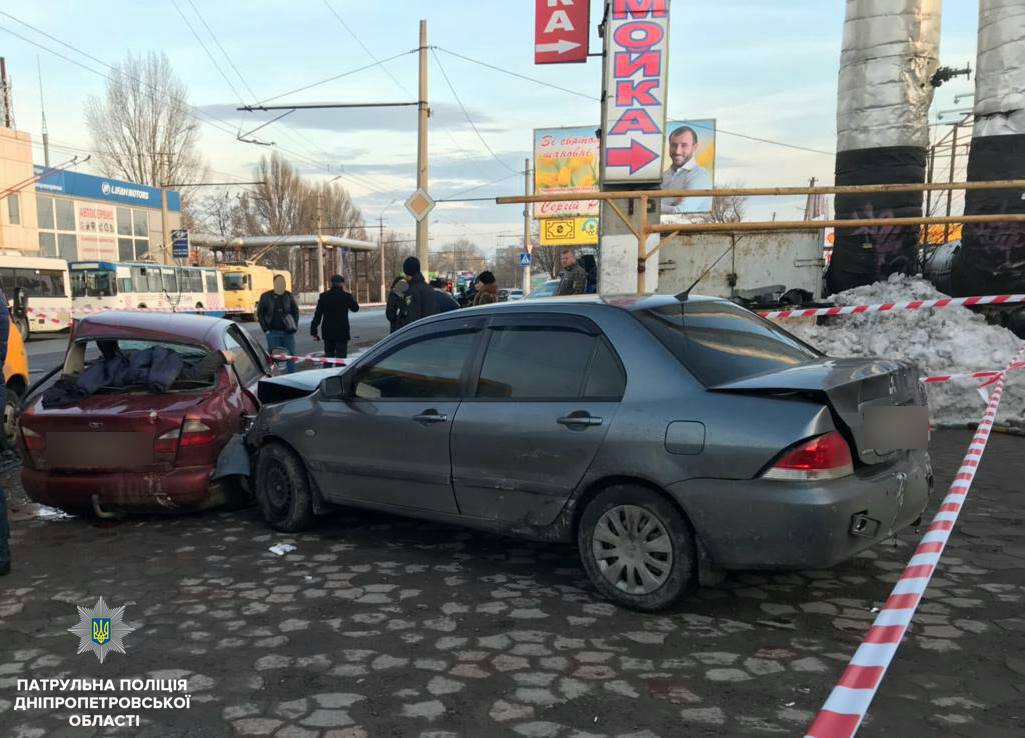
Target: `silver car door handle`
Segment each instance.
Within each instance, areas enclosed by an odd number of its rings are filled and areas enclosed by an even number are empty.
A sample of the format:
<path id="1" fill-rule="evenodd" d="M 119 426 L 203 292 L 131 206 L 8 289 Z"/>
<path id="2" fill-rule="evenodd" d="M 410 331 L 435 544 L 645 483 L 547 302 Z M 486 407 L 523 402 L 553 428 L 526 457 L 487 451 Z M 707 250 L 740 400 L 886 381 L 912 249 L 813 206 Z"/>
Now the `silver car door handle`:
<path id="1" fill-rule="evenodd" d="M 603 417 L 586 416 L 572 416 L 562 417 L 557 420 L 558 424 L 566 426 L 599 426 L 603 424 Z"/>
<path id="2" fill-rule="evenodd" d="M 431 423 L 448 422 L 448 416 L 444 414 L 432 413 L 425 413 L 413 417 L 413 420 L 419 422 L 429 422 Z"/>

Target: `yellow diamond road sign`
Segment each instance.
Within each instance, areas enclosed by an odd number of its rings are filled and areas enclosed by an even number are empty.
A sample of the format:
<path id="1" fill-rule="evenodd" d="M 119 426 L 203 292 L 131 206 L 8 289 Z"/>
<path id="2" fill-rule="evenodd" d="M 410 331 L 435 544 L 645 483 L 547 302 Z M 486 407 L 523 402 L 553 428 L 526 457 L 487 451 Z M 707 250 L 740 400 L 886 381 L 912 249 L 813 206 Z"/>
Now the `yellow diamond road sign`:
<path id="1" fill-rule="evenodd" d="M 435 206 L 435 202 L 426 191 L 422 189 L 418 189 L 405 201 L 405 206 L 408 211 L 418 222 L 423 220 Z"/>

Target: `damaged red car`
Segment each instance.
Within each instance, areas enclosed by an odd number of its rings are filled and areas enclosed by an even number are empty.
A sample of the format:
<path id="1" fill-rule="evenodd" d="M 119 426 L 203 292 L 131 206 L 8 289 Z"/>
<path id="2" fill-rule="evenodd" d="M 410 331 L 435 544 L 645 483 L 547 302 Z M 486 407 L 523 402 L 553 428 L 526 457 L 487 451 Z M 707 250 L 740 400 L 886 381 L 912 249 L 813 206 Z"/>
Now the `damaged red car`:
<path id="1" fill-rule="evenodd" d="M 233 501 L 244 493 L 235 482 L 244 471 L 231 465 L 246 462 L 241 437 L 248 418 L 257 412 L 256 384 L 273 372 L 266 356 L 239 326 L 226 320 L 189 314 L 152 314 L 108 311 L 74 323 L 64 364 L 35 386 L 25 400 L 18 428 L 23 459 L 22 484 L 33 501 L 72 512 L 106 516 L 120 512 L 172 512 L 198 510 Z M 237 444 L 240 454 L 228 453 Z"/>

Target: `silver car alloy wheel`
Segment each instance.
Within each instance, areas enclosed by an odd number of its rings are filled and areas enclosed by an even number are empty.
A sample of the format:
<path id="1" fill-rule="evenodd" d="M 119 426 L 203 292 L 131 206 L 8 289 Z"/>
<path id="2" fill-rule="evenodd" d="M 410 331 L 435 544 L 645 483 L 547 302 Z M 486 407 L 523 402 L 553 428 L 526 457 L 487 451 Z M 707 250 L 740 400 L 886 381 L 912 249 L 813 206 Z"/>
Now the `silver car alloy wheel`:
<path id="1" fill-rule="evenodd" d="M 673 565 L 673 551 L 671 539 L 665 526 L 652 512 L 635 505 L 621 505 L 609 509 L 599 519 L 592 535 L 592 551 L 597 567 L 607 581 L 623 592 L 636 595 L 646 595 L 655 591 L 665 583 L 671 573 Z"/>

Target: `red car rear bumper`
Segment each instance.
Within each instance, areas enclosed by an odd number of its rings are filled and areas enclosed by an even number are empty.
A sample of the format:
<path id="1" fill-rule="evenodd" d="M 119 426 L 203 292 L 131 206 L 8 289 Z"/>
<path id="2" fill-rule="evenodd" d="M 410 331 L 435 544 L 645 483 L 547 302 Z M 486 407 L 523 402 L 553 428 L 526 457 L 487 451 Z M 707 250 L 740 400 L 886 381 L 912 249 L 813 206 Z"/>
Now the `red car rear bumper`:
<path id="1" fill-rule="evenodd" d="M 24 466 L 21 475 L 22 484 L 29 498 L 38 503 L 67 510 L 87 510 L 93 508 L 93 496 L 98 495 L 99 506 L 103 511 L 178 512 L 198 510 L 218 504 L 223 501 L 221 485 L 209 479 L 215 468 L 211 465 L 177 468 L 167 472 L 138 473 L 124 472 L 97 473 L 93 472 L 64 473 L 48 471 L 40 471 Z"/>

